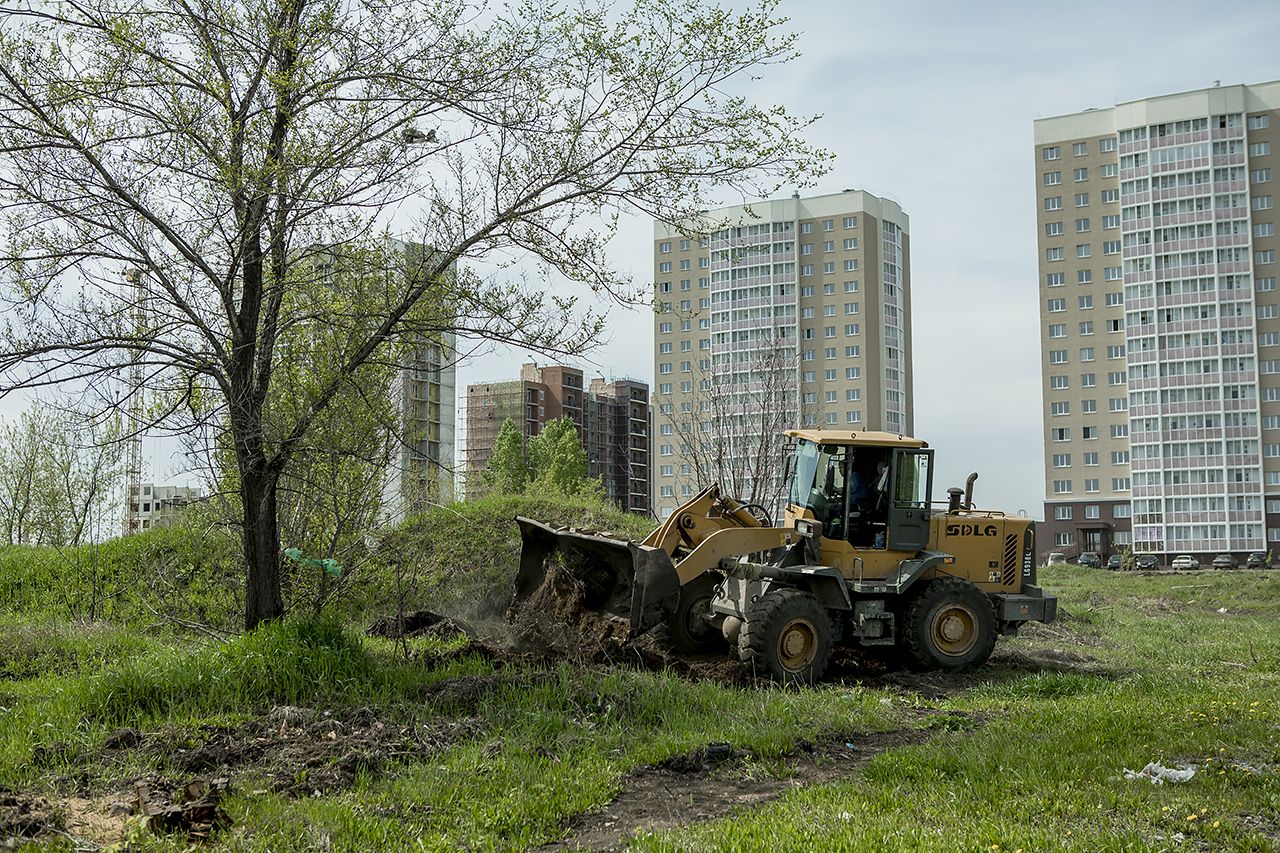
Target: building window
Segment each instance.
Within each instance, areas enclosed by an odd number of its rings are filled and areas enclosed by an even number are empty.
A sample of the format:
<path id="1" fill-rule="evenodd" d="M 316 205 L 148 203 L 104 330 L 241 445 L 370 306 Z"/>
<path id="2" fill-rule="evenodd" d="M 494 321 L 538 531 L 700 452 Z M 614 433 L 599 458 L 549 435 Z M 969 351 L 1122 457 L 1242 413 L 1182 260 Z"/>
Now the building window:
<path id="1" fill-rule="evenodd" d="M 1258 265 L 1263 265 L 1275 263 L 1276 251 L 1273 249 L 1272 249 L 1255 252 L 1255 263 Z"/>
<path id="2" fill-rule="evenodd" d="M 830 231 L 834 230 L 834 221 L 831 219 L 823 220 L 823 231 Z"/>
<path id="3" fill-rule="evenodd" d="M 1086 505 L 1084 508 L 1084 518 L 1087 520 L 1096 520 L 1100 519 L 1100 505 Z M 1098 491 L 1097 484 L 1097 480 L 1086 480 L 1086 491 L 1090 491 L 1089 486 L 1091 482 L 1094 486 L 1093 491 Z"/>
<path id="4" fill-rule="evenodd" d="M 1096 440 L 1098 436 L 1097 426 L 1084 426 L 1082 429 L 1082 440 Z"/>
<path id="5" fill-rule="evenodd" d="M 1255 157 L 1269 155 L 1270 153 L 1270 143 L 1265 141 L 1249 144 L 1249 157 Z"/>
<path id="6" fill-rule="evenodd" d="M 1046 161 L 1057 160 L 1061 158 L 1061 150 L 1059 146 L 1047 146 L 1042 149 L 1042 158 Z"/>
<path id="7" fill-rule="evenodd" d="M 1060 547 L 1070 547 L 1074 545 L 1074 534 L 1070 532 L 1060 532 L 1055 534 L 1055 546 Z"/>
<path id="8" fill-rule="evenodd" d="M 1079 353 L 1081 362 L 1092 362 L 1095 358 L 1095 352 L 1093 347 L 1081 347 Z"/>
<path id="9" fill-rule="evenodd" d="M 1074 197 L 1074 206 L 1078 208 L 1089 206 L 1089 194 L 1087 193 L 1077 193 Z"/>
<path id="10" fill-rule="evenodd" d="M 1066 401 L 1051 402 L 1051 416 L 1066 416 L 1070 414 L 1070 403 Z"/>
<path id="11" fill-rule="evenodd" d="M 1117 150 L 1117 141 L 1115 137 L 1107 137 L 1099 140 L 1099 151 L 1103 153 L 1113 152 Z"/>
<path id="12" fill-rule="evenodd" d="M 1102 218 L 1102 226 L 1104 230 L 1112 230 L 1120 227 L 1120 215 L 1104 215 Z"/>
<path id="13" fill-rule="evenodd" d="M 1249 130 L 1264 129 L 1270 127 L 1270 118 L 1269 114 L 1260 114 L 1248 117 L 1247 124 Z"/>
<path id="14" fill-rule="evenodd" d="M 860 263 L 858 259 L 846 259 L 843 263 L 843 270 L 847 272 L 850 271 L 858 271 Z"/>
<path id="15" fill-rule="evenodd" d="M 1090 231 L 1090 218 L 1081 218 L 1075 220 L 1075 229 L 1077 233 L 1086 233 Z"/>
<path id="16" fill-rule="evenodd" d="M 1270 195 L 1263 195 L 1261 196 L 1255 196 L 1252 200 L 1252 206 L 1254 210 L 1265 210 L 1273 208 L 1273 197 Z"/>
<path id="17" fill-rule="evenodd" d="M 1095 451 L 1093 452 L 1087 452 L 1083 454 L 1083 465 L 1090 467 L 1096 467 L 1099 463 L 1099 453 Z"/>
<path id="18" fill-rule="evenodd" d="M 1061 427 L 1059 428 L 1054 428 L 1050 430 L 1052 441 L 1058 443 L 1070 442 L 1070 427 Z"/>
<path id="19" fill-rule="evenodd" d="M 1069 468 L 1071 465 L 1071 455 L 1066 453 L 1052 454 L 1052 464 L 1054 468 Z"/>
<path id="20" fill-rule="evenodd" d="M 1050 313 L 1062 312 L 1066 310 L 1066 302 L 1065 298 L 1054 298 L 1047 300 L 1047 308 Z"/>
<path id="21" fill-rule="evenodd" d="M 1269 182 L 1271 179 L 1271 171 L 1268 167 L 1263 169 L 1253 170 L 1250 173 L 1250 181 L 1255 184 Z"/>
<path id="22" fill-rule="evenodd" d="M 1053 480 L 1053 490 L 1054 494 L 1067 494 L 1072 492 L 1072 484 L 1071 480 Z"/>
<path id="23" fill-rule="evenodd" d="M 813 227 L 813 222 L 804 222 L 800 224 L 800 234 L 808 234 L 812 233 Z"/>
<path id="24" fill-rule="evenodd" d="M 1053 287 L 1065 285 L 1065 273 L 1061 272 L 1055 272 L 1046 274 L 1046 287 Z"/>
<path id="25" fill-rule="evenodd" d="M 1063 222 L 1057 221 L 1045 224 L 1045 236 L 1050 237 L 1057 236 L 1064 233 Z"/>
<path id="26" fill-rule="evenodd" d="M 1092 283 L 1092 270 L 1088 269 L 1077 270 L 1077 284 L 1088 284 Z"/>
<path id="27" fill-rule="evenodd" d="M 1088 168 L 1077 168 L 1073 170 L 1073 182 L 1079 182 L 1086 181 L 1088 178 Z"/>
<path id="28" fill-rule="evenodd" d="M 1100 194 L 1101 198 L 1101 203 L 1106 204 L 1119 202 L 1120 198 L 1120 191 L 1117 189 L 1103 189 Z"/>
<path id="29" fill-rule="evenodd" d="M 670 273 L 672 270 L 672 266 L 671 262 L 660 262 L 659 268 L 661 273 Z"/>
<path id="30" fill-rule="evenodd" d="M 1255 280 L 1255 289 L 1260 292 L 1273 291 L 1275 290 L 1275 277 L 1263 277 Z"/>
<path id="31" fill-rule="evenodd" d="M 1073 156 L 1083 156 L 1087 154 L 1087 142 L 1074 142 L 1072 148 Z"/>
<path id="32" fill-rule="evenodd" d="M 1118 240 L 1114 241 L 1104 241 L 1103 245 L 1104 255 L 1117 255 L 1121 253 L 1121 241 Z"/>
<path id="33" fill-rule="evenodd" d="M 664 241 L 659 243 L 659 253 L 670 253 L 672 250 L 672 243 L 668 241 Z"/>
<path id="34" fill-rule="evenodd" d="M 1112 491 L 1118 492 L 1130 490 L 1130 477 L 1118 477 L 1112 479 Z"/>
<path id="35" fill-rule="evenodd" d="M 1082 414 L 1094 414 L 1097 410 L 1096 399 L 1086 399 L 1082 401 Z"/>
<path id="36" fill-rule="evenodd" d="M 1044 204 L 1044 209 L 1047 211 L 1052 211 L 1061 210 L 1063 207 L 1063 200 L 1062 196 L 1045 197 Z"/>
<path id="37" fill-rule="evenodd" d="M 1067 334 L 1065 324 L 1050 324 L 1048 328 L 1049 338 L 1065 338 Z"/>
<path id="38" fill-rule="evenodd" d="M 857 228 L 857 217 L 845 217 L 843 220 L 843 227 L 847 229 Z"/>
<path id="39" fill-rule="evenodd" d="M 1118 175 L 1118 167 L 1116 163 L 1101 164 L 1099 171 L 1102 178 L 1116 178 Z"/>
<path id="40" fill-rule="evenodd" d="M 1069 506 L 1056 506 L 1054 509 L 1054 516 L 1055 520 L 1071 520 L 1073 515 L 1073 507 Z"/>
<path id="41" fill-rule="evenodd" d="M 1043 179 L 1044 185 L 1049 186 L 1058 185 L 1062 183 L 1062 173 L 1059 171 L 1044 172 Z"/>

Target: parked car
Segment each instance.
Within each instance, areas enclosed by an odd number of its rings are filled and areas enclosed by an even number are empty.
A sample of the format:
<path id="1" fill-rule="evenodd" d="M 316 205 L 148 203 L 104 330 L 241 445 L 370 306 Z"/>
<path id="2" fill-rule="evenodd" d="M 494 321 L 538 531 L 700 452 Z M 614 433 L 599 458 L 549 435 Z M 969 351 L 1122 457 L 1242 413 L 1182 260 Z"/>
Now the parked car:
<path id="1" fill-rule="evenodd" d="M 1122 560 L 1120 554 L 1113 554 L 1109 556 L 1105 567 L 1110 570 L 1120 570 L 1122 567 Z"/>
<path id="2" fill-rule="evenodd" d="M 1237 563 L 1235 557 L 1230 554 L 1219 554 L 1213 558 L 1212 565 L 1214 569 L 1233 569 L 1237 568 Z"/>
<path id="3" fill-rule="evenodd" d="M 1159 569 L 1159 560 L 1157 556 L 1153 554 L 1140 554 L 1135 557 L 1134 565 L 1136 570 L 1152 571 Z"/>
<path id="4" fill-rule="evenodd" d="M 1088 567 L 1097 568 L 1101 567 L 1101 562 L 1100 555 L 1096 552 L 1082 552 L 1077 559 L 1077 564 L 1084 567 Z"/>
<path id="5" fill-rule="evenodd" d="M 1246 562 L 1246 568 L 1271 569 L 1271 561 L 1267 552 L 1253 552 L 1248 555 Z"/>
<path id="6" fill-rule="evenodd" d="M 1193 555 L 1177 555 L 1170 566 L 1175 570 L 1192 570 L 1201 568 L 1198 561 Z"/>
<path id="7" fill-rule="evenodd" d="M 1051 552 L 1048 556 L 1047 565 L 1064 565 L 1067 561 L 1064 553 L 1060 552 Z"/>

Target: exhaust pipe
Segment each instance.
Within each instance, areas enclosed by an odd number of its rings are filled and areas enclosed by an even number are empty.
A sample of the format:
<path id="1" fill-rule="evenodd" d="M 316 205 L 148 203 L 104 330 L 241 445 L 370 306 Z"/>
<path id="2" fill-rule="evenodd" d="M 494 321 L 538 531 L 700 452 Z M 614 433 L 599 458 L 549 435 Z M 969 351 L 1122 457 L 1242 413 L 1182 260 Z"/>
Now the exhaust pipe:
<path id="1" fill-rule="evenodd" d="M 965 509 L 970 510 L 973 508 L 973 492 L 974 484 L 979 476 L 977 472 L 972 472 L 966 480 L 966 486 L 964 500 Z"/>

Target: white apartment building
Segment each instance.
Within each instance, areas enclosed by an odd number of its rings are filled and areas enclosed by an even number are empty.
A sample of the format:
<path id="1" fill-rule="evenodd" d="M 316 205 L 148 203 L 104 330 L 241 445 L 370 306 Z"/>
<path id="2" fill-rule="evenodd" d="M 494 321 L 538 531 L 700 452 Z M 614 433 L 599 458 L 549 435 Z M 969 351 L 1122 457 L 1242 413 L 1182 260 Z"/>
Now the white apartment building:
<path id="1" fill-rule="evenodd" d="M 1266 550 L 1280 540 L 1280 324 L 1275 287 L 1277 249 L 1273 142 L 1280 116 L 1280 83 L 1219 86 L 1040 120 L 1034 124 L 1045 428 L 1046 528 L 1055 550 L 1108 552 L 1130 544 L 1136 552 L 1201 554 Z"/>
<path id="2" fill-rule="evenodd" d="M 655 300 L 654 491 L 652 505 L 660 519 L 705 486 L 715 483 L 736 497 L 756 502 L 775 515 L 782 505 L 783 430 L 802 426 L 911 433 L 912 426 L 912 383 L 910 349 L 909 220 L 897 203 L 856 189 L 835 194 L 761 202 L 709 211 L 702 222 L 682 229 L 655 222 L 654 239 Z"/>

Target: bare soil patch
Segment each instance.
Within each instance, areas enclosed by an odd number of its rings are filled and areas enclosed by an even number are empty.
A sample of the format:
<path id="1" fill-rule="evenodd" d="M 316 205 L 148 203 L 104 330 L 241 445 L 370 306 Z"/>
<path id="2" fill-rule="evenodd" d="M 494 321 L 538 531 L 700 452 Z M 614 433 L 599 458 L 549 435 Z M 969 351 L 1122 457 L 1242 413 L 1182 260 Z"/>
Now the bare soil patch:
<path id="1" fill-rule="evenodd" d="M 84 758 L 82 763 L 113 762 L 135 752 L 143 754 L 168 772 L 183 776 L 215 772 L 228 776 L 265 775 L 269 789 L 295 796 L 341 790 L 351 786 L 360 772 L 373 773 L 390 764 L 424 760 L 459 742 L 479 736 L 485 726 L 482 720 L 466 718 L 417 723 L 396 722 L 366 708 L 339 712 L 279 705 L 262 717 L 231 726 L 201 725 L 195 729 L 168 727 L 143 734 L 127 728 L 110 735 L 99 753 Z"/>
<path id="2" fill-rule="evenodd" d="M 724 744 L 713 744 L 635 771 L 623 778 L 621 792 L 601 811 L 575 816 L 567 822 L 568 837 L 537 851 L 625 849 L 627 838 L 638 832 L 659 832 L 722 818 L 735 810 L 777 799 L 792 790 L 831 782 L 854 775 L 871 759 L 884 751 L 924 741 L 929 733 L 919 730 L 903 730 L 894 732 L 833 735 L 816 742 L 802 741 L 782 762 L 781 773 L 760 774 L 754 752 Z"/>

